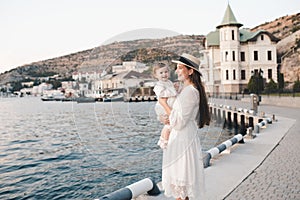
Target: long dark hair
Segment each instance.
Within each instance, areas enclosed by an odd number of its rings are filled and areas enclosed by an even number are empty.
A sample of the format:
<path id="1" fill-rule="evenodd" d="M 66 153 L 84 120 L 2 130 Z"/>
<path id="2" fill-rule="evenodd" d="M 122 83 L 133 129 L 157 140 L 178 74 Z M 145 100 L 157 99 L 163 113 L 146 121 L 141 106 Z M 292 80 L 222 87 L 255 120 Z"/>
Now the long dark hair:
<path id="1" fill-rule="evenodd" d="M 199 112 L 197 118 L 198 127 L 201 128 L 205 126 L 203 125 L 209 125 L 210 123 L 210 115 L 207 97 L 206 94 L 205 89 L 202 82 L 201 78 L 201 74 L 197 70 L 193 69 L 193 72 L 189 77 L 191 81 L 199 92 L 199 99 L 200 97 L 199 106 Z"/>

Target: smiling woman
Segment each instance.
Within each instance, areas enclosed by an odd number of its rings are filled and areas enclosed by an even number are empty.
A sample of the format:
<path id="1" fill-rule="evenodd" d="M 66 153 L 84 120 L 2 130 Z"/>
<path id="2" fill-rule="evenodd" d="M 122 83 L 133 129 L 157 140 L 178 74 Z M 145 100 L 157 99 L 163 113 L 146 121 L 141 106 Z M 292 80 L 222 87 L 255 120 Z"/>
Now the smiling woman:
<path id="1" fill-rule="evenodd" d="M 173 197 L 179 200 L 199 200 L 205 199 L 204 184 L 204 177 L 202 157 L 200 139 L 198 134 L 198 128 L 201 128 L 205 125 L 209 125 L 210 118 L 205 91 L 201 81 L 201 74 L 199 70 L 200 60 L 191 55 L 187 54 L 180 55 L 179 61 L 172 61 L 178 64 L 177 65 L 176 73 L 178 74 L 178 80 L 183 83 L 183 87 L 176 99 L 168 120 L 164 121 L 166 124 L 170 123 L 171 131 L 167 147 L 164 149 L 163 156 L 162 179 L 162 185 L 165 191 L 165 195 L 169 197 Z"/>

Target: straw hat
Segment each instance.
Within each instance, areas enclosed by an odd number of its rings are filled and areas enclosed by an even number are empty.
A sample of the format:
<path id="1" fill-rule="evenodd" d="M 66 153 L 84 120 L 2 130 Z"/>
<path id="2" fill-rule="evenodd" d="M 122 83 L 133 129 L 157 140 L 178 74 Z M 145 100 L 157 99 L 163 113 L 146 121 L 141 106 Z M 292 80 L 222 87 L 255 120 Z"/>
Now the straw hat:
<path id="1" fill-rule="evenodd" d="M 201 74 L 201 72 L 199 70 L 200 60 L 197 58 L 189 54 L 184 53 L 180 56 L 179 60 L 172 60 L 173 63 L 182 64 L 191 68 L 195 70 Z"/>

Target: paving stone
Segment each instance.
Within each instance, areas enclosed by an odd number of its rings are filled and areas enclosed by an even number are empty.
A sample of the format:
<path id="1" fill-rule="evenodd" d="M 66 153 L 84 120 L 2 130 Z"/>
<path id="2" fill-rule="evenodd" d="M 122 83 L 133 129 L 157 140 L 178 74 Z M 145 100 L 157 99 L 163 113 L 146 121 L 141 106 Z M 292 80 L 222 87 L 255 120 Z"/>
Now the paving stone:
<path id="1" fill-rule="evenodd" d="M 299 151 L 300 141 L 300 132 L 298 128 L 300 125 L 300 118 L 299 113 L 295 124 L 288 132 L 280 142 L 278 146 L 271 152 L 261 165 L 240 184 L 232 193 L 223 199 L 229 200 L 240 199 L 266 199 L 279 200 L 283 199 L 292 200 L 300 200 L 300 161 L 299 163 L 300 157 Z M 287 114 L 286 117 L 290 117 Z"/>

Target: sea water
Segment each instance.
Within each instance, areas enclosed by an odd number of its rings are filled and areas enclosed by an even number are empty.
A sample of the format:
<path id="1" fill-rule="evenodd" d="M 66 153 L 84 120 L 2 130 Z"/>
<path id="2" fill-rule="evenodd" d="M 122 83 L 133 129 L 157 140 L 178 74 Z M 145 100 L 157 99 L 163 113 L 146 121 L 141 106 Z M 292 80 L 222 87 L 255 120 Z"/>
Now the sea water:
<path id="1" fill-rule="evenodd" d="M 115 102 L 78 103 L 74 102 L 44 102 L 38 97 L 26 97 L 22 98 L 0 98 L 0 199 L 95 199 L 147 177 L 152 177 L 156 182 L 161 180 L 161 167 L 162 151 L 156 144 L 159 137 L 162 124 L 158 122 L 154 110 L 155 102 L 141 102 L 137 103 Z M 227 139 L 231 136 L 230 132 L 211 125 L 200 132 L 203 150 L 208 150 L 219 142 Z"/>

